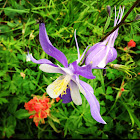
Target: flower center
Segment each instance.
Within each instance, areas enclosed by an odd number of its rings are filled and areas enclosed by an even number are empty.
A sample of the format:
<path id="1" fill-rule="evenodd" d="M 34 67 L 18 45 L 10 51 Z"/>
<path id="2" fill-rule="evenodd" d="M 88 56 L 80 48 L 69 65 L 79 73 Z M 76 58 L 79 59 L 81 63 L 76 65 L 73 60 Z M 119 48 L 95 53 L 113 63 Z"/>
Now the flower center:
<path id="1" fill-rule="evenodd" d="M 68 86 L 71 79 L 71 76 L 69 75 L 64 75 L 66 76 L 61 76 L 61 78 L 57 80 L 53 83 L 54 85 L 53 92 L 57 95 L 59 93 L 61 93 L 61 96 L 67 93 L 66 92 L 66 91 L 69 86 Z"/>

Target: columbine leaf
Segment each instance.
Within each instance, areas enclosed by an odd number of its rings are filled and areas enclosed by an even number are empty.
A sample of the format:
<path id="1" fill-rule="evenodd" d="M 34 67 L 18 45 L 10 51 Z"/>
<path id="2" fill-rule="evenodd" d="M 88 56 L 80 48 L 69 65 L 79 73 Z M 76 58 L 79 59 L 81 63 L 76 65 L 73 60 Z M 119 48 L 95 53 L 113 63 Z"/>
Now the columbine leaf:
<path id="1" fill-rule="evenodd" d="M 111 87 L 109 86 L 108 85 L 106 92 L 106 94 L 110 94 L 114 92 L 113 91 Z"/>

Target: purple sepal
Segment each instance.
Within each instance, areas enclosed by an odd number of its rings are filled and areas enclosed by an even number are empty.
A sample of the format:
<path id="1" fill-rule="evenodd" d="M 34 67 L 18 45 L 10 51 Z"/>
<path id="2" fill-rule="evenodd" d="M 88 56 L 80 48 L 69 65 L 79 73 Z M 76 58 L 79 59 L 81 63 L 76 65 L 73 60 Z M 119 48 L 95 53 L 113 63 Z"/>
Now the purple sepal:
<path id="1" fill-rule="evenodd" d="M 68 67 L 68 64 L 66 56 L 60 51 L 53 46 L 49 39 L 46 31 L 45 25 L 46 24 L 43 23 L 39 24 L 39 37 L 40 43 L 42 47 L 43 50 L 49 55 L 56 59 L 62 64 L 63 64 L 64 67 Z"/>
<path id="2" fill-rule="evenodd" d="M 88 102 L 90 106 L 90 109 L 92 117 L 97 121 L 103 124 L 107 124 L 106 123 L 102 118 L 100 114 L 100 106 L 98 101 L 93 93 L 93 90 L 91 86 L 85 82 L 80 80 L 80 83 L 84 90 L 85 90 L 86 94 L 87 95 L 84 95 Z"/>
<path id="3" fill-rule="evenodd" d="M 107 63 L 114 61 L 117 57 L 117 52 L 115 48 L 111 47 L 109 51 L 107 59 Z"/>
<path id="4" fill-rule="evenodd" d="M 107 51 L 107 47 L 104 45 L 100 45 L 100 43 L 97 44 L 99 45 L 92 46 L 91 49 L 92 50 L 87 57 L 85 61 L 85 63 L 86 65 L 91 64 L 92 64 L 92 68 L 99 66 L 98 65 L 103 59 L 106 55 Z"/>
<path id="5" fill-rule="evenodd" d="M 77 74 L 89 79 L 93 79 L 97 76 L 93 76 L 92 71 L 92 65 L 91 64 L 83 66 L 83 67 L 78 66 L 77 62 L 76 61 L 71 64 L 72 65 L 74 69 L 74 74 Z"/>
<path id="6" fill-rule="evenodd" d="M 58 67 L 57 65 L 53 64 L 50 60 L 46 59 L 44 59 L 36 60 L 31 54 L 30 55 L 28 51 L 28 56 L 33 63 L 40 64 L 48 64 L 53 66 Z"/>

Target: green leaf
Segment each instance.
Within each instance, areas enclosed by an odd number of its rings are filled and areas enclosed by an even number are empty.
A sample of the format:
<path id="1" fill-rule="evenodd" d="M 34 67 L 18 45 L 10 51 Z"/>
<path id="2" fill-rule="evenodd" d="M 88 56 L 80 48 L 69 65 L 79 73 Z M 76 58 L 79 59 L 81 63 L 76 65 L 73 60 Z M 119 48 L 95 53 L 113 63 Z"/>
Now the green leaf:
<path id="1" fill-rule="evenodd" d="M 6 72 L 7 71 L 4 71 L 0 70 L 0 77 L 4 76 Z"/>
<path id="2" fill-rule="evenodd" d="M 16 111 L 14 115 L 15 115 L 15 117 L 19 119 L 23 119 L 27 118 L 31 115 L 33 114 L 29 113 L 28 112 L 28 111 L 24 109 L 20 109 Z"/>
<path id="3" fill-rule="evenodd" d="M 16 127 L 16 118 L 12 115 L 10 115 L 7 119 L 7 126 L 10 126 L 13 125 L 11 126 Z"/>
<path id="4" fill-rule="evenodd" d="M 111 95 L 107 95 L 105 96 L 106 98 L 107 99 L 111 101 L 114 101 L 114 97 Z"/>
<path id="5" fill-rule="evenodd" d="M 108 14 L 108 17 L 104 27 L 104 33 L 108 27 L 109 26 L 112 14 L 112 11 L 110 11 L 110 17 Z"/>
<path id="6" fill-rule="evenodd" d="M 140 129 L 140 122 L 138 118 L 133 114 L 132 113 L 132 117 L 133 117 L 135 122 L 138 126 Z"/>
<path id="7" fill-rule="evenodd" d="M 6 126 L 4 126 L 3 131 L 6 135 L 8 138 L 14 134 L 15 132 L 16 122 L 16 118 L 12 115 L 8 117 L 7 120 Z"/>
<path id="8" fill-rule="evenodd" d="M 8 107 L 8 111 L 12 114 L 15 113 L 18 106 L 19 100 L 15 97 L 13 98 L 9 101 L 10 103 Z"/>
<path id="9" fill-rule="evenodd" d="M 110 131 L 113 127 L 113 121 L 111 117 L 105 116 L 104 115 L 104 120 L 108 123 L 105 125 L 104 126 L 103 130 L 106 131 Z"/>
<path id="10" fill-rule="evenodd" d="M 106 92 L 106 94 L 110 94 L 114 92 L 113 91 L 111 87 L 109 86 L 108 85 Z"/>
<path id="11" fill-rule="evenodd" d="M 108 139 L 108 135 L 104 133 L 102 133 L 102 139 Z"/>
<path id="12" fill-rule="evenodd" d="M 122 102 L 122 103 L 128 112 L 132 123 L 132 127 L 134 127 L 134 123 L 136 123 L 139 127 L 140 129 L 140 123 L 138 119 L 136 117 L 132 112 L 130 108 L 125 104 L 127 103 Z"/>
<path id="13" fill-rule="evenodd" d="M 48 122 L 55 132 L 60 133 L 62 131 L 57 130 L 57 129 L 54 124 L 49 118 L 48 121 Z"/>
<path id="14" fill-rule="evenodd" d="M 8 138 L 14 134 L 15 132 L 14 128 L 15 129 L 12 125 L 7 127 L 6 126 L 5 131 L 6 135 Z"/>
<path id="15" fill-rule="evenodd" d="M 95 89 L 95 92 L 97 96 L 100 94 L 104 94 L 103 89 L 102 87 L 97 87 L 99 88 Z"/>
<path id="16" fill-rule="evenodd" d="M 17 88 L 14 81 L 11 81 L 11 84 L 9 90 L 13 93 L 15 93 L 17 90 Z"/>
<path id="17" fill-rule="evenodd" d="M 7 25 L 12 28 L 16 26 L 16 24 L 15 23 L 7 22 Z"/>
<path id="18" fill-rule="evenodd" d="M 10 7 L 6 7 L 8 8 L 0 8 L 1 9 L 5 11 L 6 15 L 8 14 L 6 13 L 10 14 L 10 12 L 15 13 L 23 14 L 24 13 L 29 13 L 29 9 L 22 10 L 18 9 L 14 9 Z"/>
<path id="19" fill-rule="evenodd" d="M 0 96 L 0 104 L 7 103 L 8 103 L 8 100 L 5 98 L 1 98 Z"/>
<path id="20" fill-rule="evenodd" d="M 135 51 L 135 53 L 140 53 L 140 51 Z"/>
<path id="21" fill-rule="evenodd" d="M 55 122 L 59 123 L 60 125 L 60 123 L 59 119 L 55 117 L 55 116 L 51 114 L 49 117 L 51 119 Z"/>
<path id="22" fill-rule="evenodd" d="M 100 115 L 101 114 L 102 115 L 106 112 L 106 108 L 105 107 L 101 107 Z"/>
<path id="23" fill-rule="evenodd" d="M 123 127 L 124 126 L 119 123 L 121 122 L 117 123 L 116 124 L 116 133 L 121 134 L 122 134 L 122 132 L 126 129 Z"/>

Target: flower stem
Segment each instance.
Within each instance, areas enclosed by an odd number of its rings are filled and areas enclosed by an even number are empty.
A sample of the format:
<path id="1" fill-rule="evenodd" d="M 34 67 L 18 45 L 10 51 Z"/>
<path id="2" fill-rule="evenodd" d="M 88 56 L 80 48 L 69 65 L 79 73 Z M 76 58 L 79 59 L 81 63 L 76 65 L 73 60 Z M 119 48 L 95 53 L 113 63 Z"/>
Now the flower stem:
<path id="1" fill-rule="evenodd" d="M 104 37 L 99 41 L 101 42 L 112 33 L 119 27 L 123 24 L 126 22 L 124 22 L 127 17 L 133 9 L 140 1 L 140 0 L 136 0 L 136 1 L 128 11 L 123 18 L 119 24 L 113 28 L 113 30 L 107 33 L 105 37 Z"/>
<path id="2" fill-rule="evenodd" d="M 118 97 L 119 93 L 119 90 L 117 94 L 115 100 L 115 101 L 111 108 L 106 115 L 107 115 L 111 112 L 109 111 L 113 111 L 112 110 L 115 106 L 119 98 Z M 122 82 L 119 89 L 120 90 L 122 86 L 122 85 L 124 82 L 125 77 L 123 77 Z"/>

